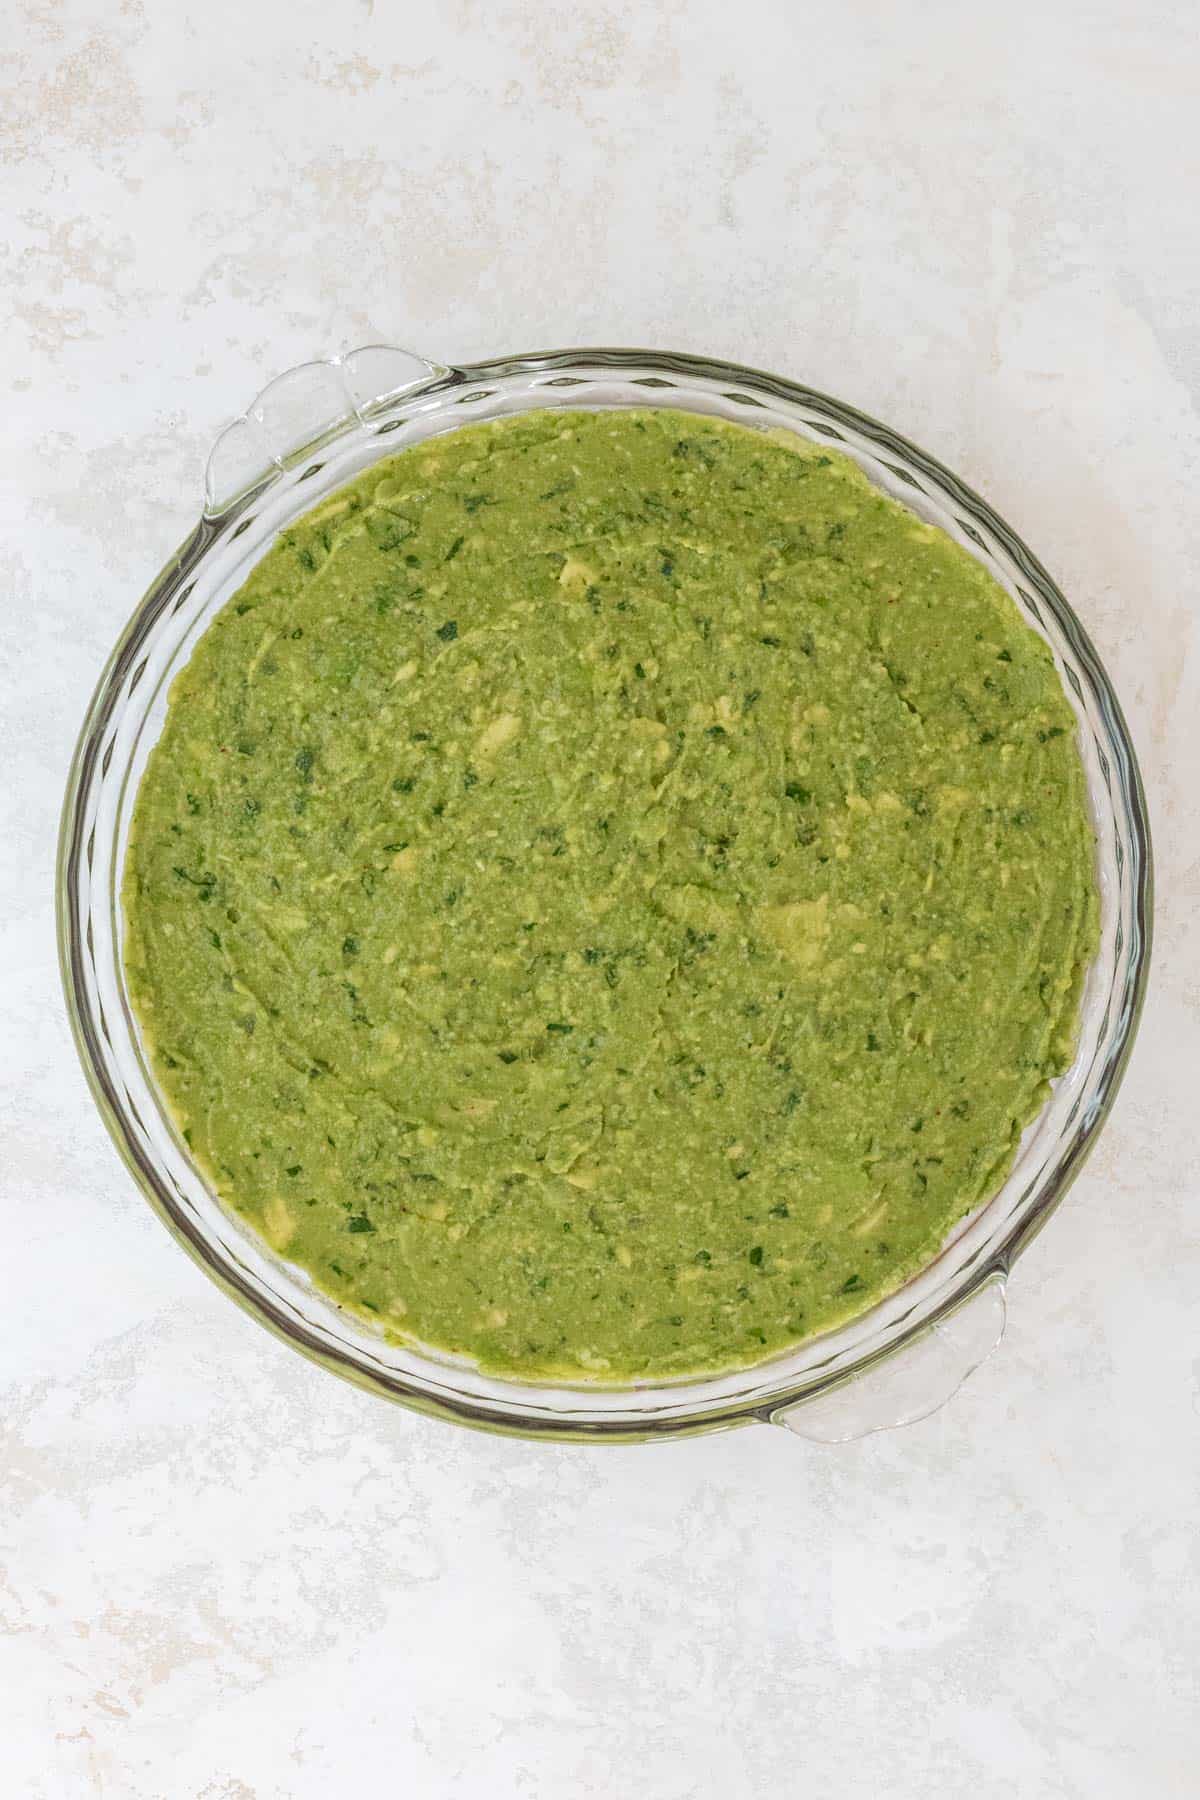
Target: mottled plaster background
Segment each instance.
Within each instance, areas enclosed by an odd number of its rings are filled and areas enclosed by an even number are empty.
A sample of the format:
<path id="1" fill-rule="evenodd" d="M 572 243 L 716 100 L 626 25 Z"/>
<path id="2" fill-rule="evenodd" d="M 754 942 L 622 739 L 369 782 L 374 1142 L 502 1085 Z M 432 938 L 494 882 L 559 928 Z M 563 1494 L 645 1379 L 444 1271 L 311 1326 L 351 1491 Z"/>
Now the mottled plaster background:
<path id="1" fill-rule="evenodd" d="M 777 0 L 458 4 L 12 0 L 4 15 L 0 156 L 4 605 L 0 609 L 0 1285 L 0 1789 L 23 1800 L 328 1800 L 357 1791 L 440 1800 L 754 1800 L 771 1795 L 902 1800 L 1194 1796 L 1200 1793 L 1200 1155 L 1200 600 L 1200 34 L 1187 0 L 1011 0 L 1003 6 Z M 1138 1052 L 1101 1148 L 1013 1281 L 1009 1340 L 944 1413 L 906 1431 L 827 1451 L 762 1428 L 667 1448 L 590 1451 L 487 1440 L 392 1410 L 309 1367 L 243 1317 L 184 1259 L 134 1190 L 90 1106 L 59 1001 L 49 898 L 59 797 L 77 725 L 103 659 L 137 596 L 194 519 L 205 446 L 268 377 L 300 359 L 377 335 L 453 357 L 598 340 L 709 350 L 797 375 L 887 418 L 964 473 L 1029 538 L 1074 599 L 1113 672 L 1144 760 L 1160 862 L 1157 967 Z"/>

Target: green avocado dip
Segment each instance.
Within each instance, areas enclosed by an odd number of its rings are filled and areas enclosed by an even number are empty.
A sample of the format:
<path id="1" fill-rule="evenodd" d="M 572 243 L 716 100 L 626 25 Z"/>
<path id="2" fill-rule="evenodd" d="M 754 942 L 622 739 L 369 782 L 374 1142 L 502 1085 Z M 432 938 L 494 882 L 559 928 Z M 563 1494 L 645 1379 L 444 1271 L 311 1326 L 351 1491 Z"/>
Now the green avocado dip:
<path id="1" fill-rule="evenodd" d="M 794 440 L 669 410 L 539 412 L 438 436 L 374 466 L 286 530 L 202 636 L 179 677 L 137 796 L 124 884 L 128 989 L 156 1077 L 195 1160 L 224 1203 L 327 1293 L 395 1338 L 466 1355 L 498 1374 L 618 1382 L 743 1366 L 858 1315 L 935 1256 L 954 1223 L 995 1190 L 1074 1044 L 1082 981 L 1097 938 L 1093 840 L 1074 723 L 1049 651 L 975 559 L 871 487 L 849 460 Z"/>

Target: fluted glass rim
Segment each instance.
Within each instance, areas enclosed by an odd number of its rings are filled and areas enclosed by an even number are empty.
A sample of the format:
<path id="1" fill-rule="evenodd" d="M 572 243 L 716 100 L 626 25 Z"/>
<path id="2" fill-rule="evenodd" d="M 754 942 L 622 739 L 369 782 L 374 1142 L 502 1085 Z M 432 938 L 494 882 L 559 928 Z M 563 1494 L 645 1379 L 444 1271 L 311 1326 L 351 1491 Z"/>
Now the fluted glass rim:
<path id="1" fill-rule="evenodd" d="M 931 455 L 862 411 L 784 377 L 708 357 L 633 348 L 581 348 L 512 355 L 453 367 L 419 358 L 417 376 L 393 393 L 352 397 L 345 413 L 270 454 L 232 499 L 210 504 L 136 607 L 101 674 L 72 759 L 61 822 L 56 888 L 59 954 L 69 1018 L 84 1070 L 105 1125 L 142 1190 L 179 1242 L 240 1305 L 301 1352 L 352 1381 L 417 1409 L 494 1431 L 572 1439 L 630 1439 L 705 1431 L 779 1415 L 865 1373 L 947 1319 L 988 1283 L 1003 1278 L 1064 1197 L 1111 1110 L 1136 1034 L 1149 970 L 1153 882 L 1149 823 L 1137 759 L 1119 701 L 1085 628 L 1044 566 L 987 502 Z M 1103 782 L 1114 808 L 1117 905 L 1114 966 L 1086 1106 L 1081 1097 L 1047 1167 L 1007 1209 L 990 1235 L 978 1228 L 1006 1193 L 1012 1179 L 959 1230 L 933 1264 L 850 1326 L 751 1367 L 712 1378 L 616 1387 L 500 1380 L 432 1355 L 371 1343 L 365 1331 L 236 1230 L 224 1233 L 193 1196 L 184 1197 L 145 1121 L 146 1094 L 131 1092 L 114 1038 L 121 1039 L 118 925 L 106 950 L 104 905 L 113 909 L 120 853 L 105 862 L 104 784 L 117 784 L 116 817 L 131 776 L 116 738 L 151 658 L 156 635 L 197 600 L 208 572 L 274 505 L 278 516 L 264 540 L 362 467 L 422 435 L 532 406 L 681 405 L 748 423 L 779 424 L 852 453 L 886 489 L 929 517 L 928 505 L 953 515 L 952 535 L 1001 575 L 1021 606 L 1057 647 L 1056 658 L 1091 726 Z M 107 890 L 93 891 L 97 859 Z M 1093 806 L 1104 801 L 1088 770 Z"/>

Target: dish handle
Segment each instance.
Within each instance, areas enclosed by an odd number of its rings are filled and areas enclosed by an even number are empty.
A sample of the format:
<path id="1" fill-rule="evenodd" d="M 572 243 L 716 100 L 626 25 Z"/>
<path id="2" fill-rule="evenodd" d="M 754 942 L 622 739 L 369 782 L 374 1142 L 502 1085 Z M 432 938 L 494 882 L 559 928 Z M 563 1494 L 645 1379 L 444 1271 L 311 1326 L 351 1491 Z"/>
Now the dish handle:
<path id="1" fill-rule="evenodd" d="M 403 348 L 374 343 L 325 360 L 306 362 L 272 379 L 244 412 L 220 433 L 209 456 L 205 473 L 205 516 L 217 518 L 273 472 L 285 469 L 355 421 L 365 425 L 384 408 L 443 382 L 454 373 L 448 366 Z"/>
<path id="2" fill-rule="evenodd" d="M 768 1420 L 812 1441 L 831 1444 L 850 1441 L 924 1419 L 944 1405 L 998 1346 L 1004 1334 L 1007 1314 L 1005 1273 L 994 1272 L 958 1307 L 920 1334 L 903 1351 L 820 1395 L 775 1409 Z"/>

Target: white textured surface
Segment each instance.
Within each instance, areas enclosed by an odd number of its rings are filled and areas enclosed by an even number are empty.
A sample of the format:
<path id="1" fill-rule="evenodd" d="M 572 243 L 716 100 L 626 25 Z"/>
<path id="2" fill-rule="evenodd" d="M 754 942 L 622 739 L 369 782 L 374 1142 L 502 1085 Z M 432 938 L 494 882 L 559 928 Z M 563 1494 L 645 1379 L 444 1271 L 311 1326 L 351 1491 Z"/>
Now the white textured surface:
<path id="1" fill-rule="evenodd" d="M 0 1017 L 0 1442 L 0 1788 L 32 1800 L 331 1800 L 358 1790 L 439 1800 L 754 1800 L 773 1794 L 925 1800 L 1194 1795 L 1200 1792 L 1200 1235 L 1197 1091 L 1200 1086 L 1200 222 L 1200 44 L 1187 0 L 1011 0 L 1003 6 L 780 0 L 458 4 L 23 0 L 4 21 L 12 89 L 2 111 L 4 417 Z M 205 444 L 272 372 L 374 332 L 451 357 L 597 340 L 710 350 L 795 374 L 885 417 L 963 472 L 1026 534 L 1077 603 L 1123 695 L 1150 789 L 1159 861 L 1158 963 L 1139 1047 L 1113 1120 L 1072 1196 L 1016 1273 L 1009 1340 L 942 1416 L 856 1447 L 821 1451 L 762 1428 L 666 1448 L 585 1451 L 488 1440 L 392 1410 L 312 1369 L 240 1315 L 183 1257 L 134 1191 L 91 1108 L 57 996 L 50 899 L 56 813 L 74 733 L 101 662 L 139 592 L 192 521 Z"/>

